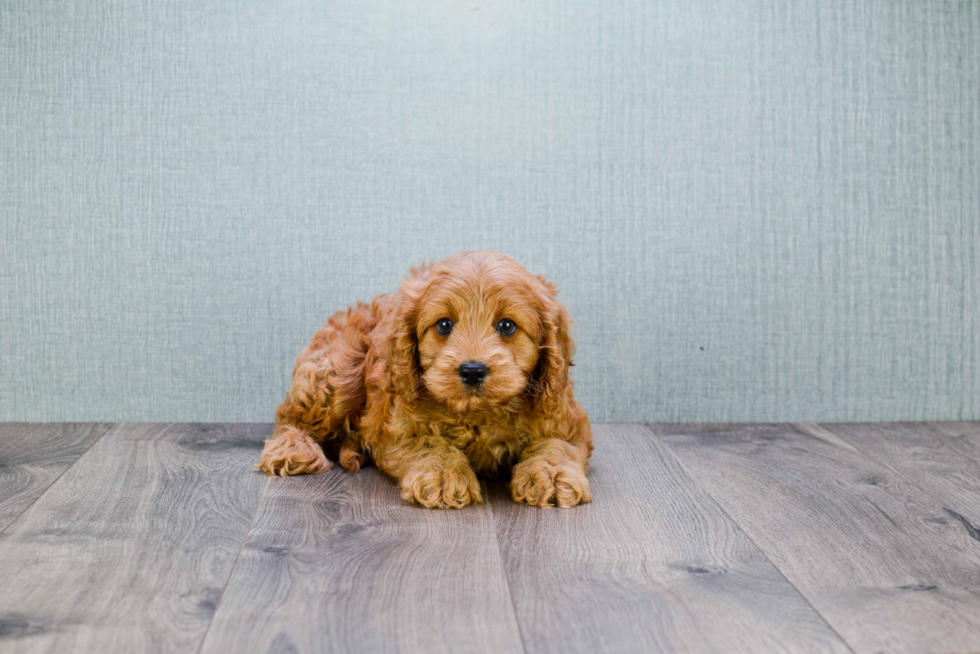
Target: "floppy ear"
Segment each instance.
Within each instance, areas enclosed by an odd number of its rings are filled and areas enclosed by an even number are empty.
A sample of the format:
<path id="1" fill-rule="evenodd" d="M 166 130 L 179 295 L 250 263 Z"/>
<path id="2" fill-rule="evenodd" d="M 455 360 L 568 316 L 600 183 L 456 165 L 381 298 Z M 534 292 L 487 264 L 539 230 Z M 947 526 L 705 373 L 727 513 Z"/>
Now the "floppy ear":
<path id="1" fill-rule="evenodd" d="M 418 352 L 417 319 L 421 298 L 425 287 L 424 282 L 426 268 L 418 269 L 413 268 L 394 297 L 395 305 L 391 330 L 388 339 L 388 352 L 387 363 L 388 387 L 410 403 L 417 402 L 422 384 Z"/>
<path id="2" fill-rule="evenodd" d="M 575 348 L 570 334 L 571 318 L 566 310 L 557 299 L 557 290 L 555 286 L 542 277 L 538 276 L 547 291 L 543 299 L 541 316 L 543 327 L 543 332 L 536 378 L 538 383 L 538 391 L 537 400 L 547 412 L 556 407 L 569 383 L 569 369 L 572 364 Z"/>

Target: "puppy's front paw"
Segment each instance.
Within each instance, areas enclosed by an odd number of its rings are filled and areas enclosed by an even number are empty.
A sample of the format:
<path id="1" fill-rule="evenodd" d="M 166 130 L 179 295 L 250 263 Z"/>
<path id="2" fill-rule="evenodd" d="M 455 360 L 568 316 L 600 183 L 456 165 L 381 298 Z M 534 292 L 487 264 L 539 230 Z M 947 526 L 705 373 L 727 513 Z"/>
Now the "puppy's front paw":
<path id="1" fill-rule="evenodd" d="M 401 496 L 403 500 L 415 503 L 425 508 L 458 509 L 473 504 L 482 504 L 482 494 L 476 475 L 468 465 L 458 465 L 446 464 L 443 466 L 435 467 L 427 465 L 419 465 L 409 470 L 401 481 Z"/>
<path id="2" fill-rule="evenodd" d="M 260 461 L 256 468 L 268 475 L 285 477 L 292 475 L 321 473 L 331 469 L 333 465 L 326 457 L 320 445 L 304 432 L 294 428 L 287 428 L 278 431 L 274 436 L 266 441 Z"/>
<path id="3" fill-rule="evenodd" d="M 530 459 L 515 466 L 511 483 L 512 496 L 515 501 L 545 508 L 555 505 L 561 508 L 570 508 L 582 503 L 592 502 L 589 482 L 581 466 L 573 462 L 554 465 L 543 459 Z"/>

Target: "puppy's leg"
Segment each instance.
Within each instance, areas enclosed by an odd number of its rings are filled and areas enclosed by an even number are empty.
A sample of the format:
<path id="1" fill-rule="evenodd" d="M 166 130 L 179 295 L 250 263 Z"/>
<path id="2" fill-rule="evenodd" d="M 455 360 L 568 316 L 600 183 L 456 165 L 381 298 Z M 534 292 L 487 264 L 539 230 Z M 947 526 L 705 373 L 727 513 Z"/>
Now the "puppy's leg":
<path id="1" fill-rule="evenodd" d="M 401 499 L 427 508 L 458 509 L 473 504 L 482 504 L 483 500 L 479 482 L 466 457 L 462 452 L 439 437 L 430 435 L 410 436 L 406 435 L 386 439 L 382 445 L 373 447 L 371 454 L 379 468 L 397 480 L 401 488 Z"/>
<path id="2" fill-rule="evenodd" d="M 320 443 L 329 436 L 336 420 L 332 414 L 331 405 L 332 385 L 330 381 L 331 364 L 325 350 L 307 350 L 302 354 L 294 372 L 292 384 L 286 398 L 276 411 L 276 428 L 271 438 L 267 440 L 257 468 L 269 475 L 284 476 L 324 472 L 332 468 L 332 464 L 325 455 Z"/>
<path id="3" fill-rule="evenodd" d="M 267 440 L 258 468 L 271 475 L 288 475 L 323 472 L 332 467 L 320 444 L 329 441 L 331 455 L 337 451 L 338 441 L 340 462 L 349 472 L 356 472 L 367 462 L 352 426 L 365 403 L 364 362 L 368 346 L 366 335 L 372 327 L 377 306 L 372 303 L 336 313 L 298 356 L 290 390 L 276 412 L 276 429 L 271 439 Z"/>
<path id="4" fill-rule="evenodd" d="M 519 463 L 514 467 L 510 487 L 515 501 L 545 508 L 555 505 L 561 508 L 569 508 L 585 502 L 591 502 L 590 486 L 587 478 L 589 449 L 586 445 L 577 445 L 558 438 L 532 440 L 522 453 Z"/>
<path id="5" fill-rule="evenodd" d="M 327 459 L 320 444 L 314 440 L 308 431 L 289 425 L 281 425 L 276 428 L 273 436 L 266 441 L 260 462 L 256 467 L 268 475 L 285 477 L 292 475 L 320 473 L 331 469 L 333 464 Z"/>

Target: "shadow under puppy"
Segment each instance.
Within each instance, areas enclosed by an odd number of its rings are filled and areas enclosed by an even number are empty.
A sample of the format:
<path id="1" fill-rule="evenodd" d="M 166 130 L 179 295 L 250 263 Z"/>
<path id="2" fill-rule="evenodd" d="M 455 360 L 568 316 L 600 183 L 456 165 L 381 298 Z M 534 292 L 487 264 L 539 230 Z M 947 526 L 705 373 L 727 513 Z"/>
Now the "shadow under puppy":
<path id="1" fill-rule="evenodd" d="M 592 500 L 586 472 L 593 445 L 589 419 L 575 399 L 569 373 L 574 351 L 568 314 L 558 301 L 555 287 L 502 254 L 484 251 L 463 253 L 411 272 L 396 293 L 383 295 L 333 315 L 298 357 L 289 394 L 277 410 L 275 432 L 265 445 L 258 468 L 272 476 L 324 472 L 332 467 L 328 454 L 352 473 L 370 460 L 400 483 L 402 499 L 430 508 L 459 508 L 483 501 L 476 474 L 493 476 L 510 472 L 513 500 L 533 505 L 568 507 Z"/>

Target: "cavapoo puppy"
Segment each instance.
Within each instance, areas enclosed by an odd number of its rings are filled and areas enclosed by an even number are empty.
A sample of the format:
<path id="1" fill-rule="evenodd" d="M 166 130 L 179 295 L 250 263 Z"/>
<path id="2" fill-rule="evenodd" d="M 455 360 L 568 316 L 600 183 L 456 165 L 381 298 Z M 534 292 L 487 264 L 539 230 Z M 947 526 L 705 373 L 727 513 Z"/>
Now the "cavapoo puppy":
<path id="1" fill-rule="evenodd" d="M 298 357 L 290 390 L 276 412 L 276 431 L 266 442 L 258 468 L 268 474 L 283 476 L 328 471 L 332 466 L 328 454 L 352 473 L 370 460 L 399 483 L 402 498 L 428 508 L 458 508 L 483 502 L 477 475 L 510 474 L 513 500 L 542 507 L 570 507 L 592 500 L 587 475 L 592 446 L 590 421 L 574 396 L 569 372 L 575 347 L 569 335 L 570 318 L 551 283 L 533 275 L 509 257 L 486 251 L 463 253 L 411 272 L 396 293 L 384 295 L 333 315 Z"/>

